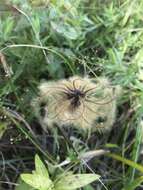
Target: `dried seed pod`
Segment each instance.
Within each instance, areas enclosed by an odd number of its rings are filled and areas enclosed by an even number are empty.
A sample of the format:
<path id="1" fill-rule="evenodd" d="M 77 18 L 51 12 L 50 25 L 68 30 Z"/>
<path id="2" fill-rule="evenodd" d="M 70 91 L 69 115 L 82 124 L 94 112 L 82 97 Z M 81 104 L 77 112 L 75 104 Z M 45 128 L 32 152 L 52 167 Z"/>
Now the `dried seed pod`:
<path id="1" fill-rule="evenodd" d="M 78 128 L 94 130 L 109 130 L 113 124 L 115 120 L 116 112 L 116 100 L 118 95 L 117 91 L 117 87 L 111 86 L 107 78 L 101 78 L 91 79 L 87 77 L 82 78 L 78 76 L 74 76 L 67 79 L 56 81 L 48 82 L 44 82 L 39 85 L 39 97 L 33 101 L 33 106 L 41 124 L 44 128 L 49 127 L 53 127 L 55 123 L 61 126 L 67 126 L 72 125 Z"/>

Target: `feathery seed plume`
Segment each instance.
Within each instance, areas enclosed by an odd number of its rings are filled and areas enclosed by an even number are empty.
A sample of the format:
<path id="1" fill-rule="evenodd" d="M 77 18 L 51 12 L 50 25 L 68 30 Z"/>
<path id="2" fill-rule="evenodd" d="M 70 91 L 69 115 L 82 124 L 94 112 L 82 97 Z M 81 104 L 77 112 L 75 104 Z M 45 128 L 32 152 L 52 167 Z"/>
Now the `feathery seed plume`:
<path id="1" fill-rule="evenodd" d="M 110 83 L 107 78 L 100 78 L 94 79 L 86 77 L 83 78 L 79 76 L 73 76 L 68 79 L 64 79 L 57 81 L 44 82 L 39 85 L 39 97 L 35 99 L 33 105 L 35 109 L 36 113 L 43 128 L 53 127 L 55 123 L 61 126 L 63 125 L 66 126 L 72 125 L 78 128 L 89 129 L 94 131 L 99 130 L 109 130 L 113 124 L 115 120 L 116 112 L 116 107 L 117 91 L 116 87 L 112 87 Z"/>

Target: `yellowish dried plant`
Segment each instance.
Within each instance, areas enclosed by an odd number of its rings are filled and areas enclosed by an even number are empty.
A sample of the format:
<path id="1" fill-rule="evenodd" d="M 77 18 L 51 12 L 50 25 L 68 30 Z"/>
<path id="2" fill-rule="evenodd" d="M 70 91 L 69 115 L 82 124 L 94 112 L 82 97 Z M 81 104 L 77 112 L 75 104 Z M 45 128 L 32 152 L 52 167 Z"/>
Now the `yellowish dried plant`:
<path id="1" fill-rule="evenodd" d="M 93 131 L 100 130 L 109 130 L 113 124 L 115 120 L 116 112 L 116 104 L 119 88 L 111 86 L 110 81 L 106 78 L 99 78 L 93 79 L 86 77 L 83 78 L 79 76 L 74 76 L 67 79 L 56 81 L 44 82 L 39 85 L 39 97 L 33 101 L 33 106 L 35 109 L 36 114 L 43 128 L 52 127 L 56 124 L 60 125 L 69 126 L 73 126 L 82 129 L 89 129 Z"/>

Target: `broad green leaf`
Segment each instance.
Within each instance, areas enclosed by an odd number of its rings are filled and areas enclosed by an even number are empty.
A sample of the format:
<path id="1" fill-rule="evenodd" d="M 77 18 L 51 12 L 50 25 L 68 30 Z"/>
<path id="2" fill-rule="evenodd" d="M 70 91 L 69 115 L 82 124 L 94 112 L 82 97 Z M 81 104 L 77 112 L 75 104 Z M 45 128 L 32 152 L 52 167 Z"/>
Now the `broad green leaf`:
<path id="1" fill-rule="evenodd" d="M 84 187 L 84 190 L 94 190 L 94 189 L 91 185 L 86 185 L 88 186 Z"/>
<path id="2" fill-rule="evenodd" d="M 54 186 L 51 180 L 43 176 L 36 174 L 21 174 L 21 176 L 22 180 L 28 184 L 29 185 L 37 189 L 42 190 L 52 190 Z"/>
<path id="3" fill-rule="evenodd" d="M 27 184 L 22 180 L 21 179 L 20 177 L 17 182 L 18 185 L 15 187 L 15 190 L 34 190 L 36 189 L 32 187 Z"/>
<path id="4" fill-rule="evenodd" d="M 54 30 L 59 33 L 65 36 L 65 37 L 70 39 L 73 40 L 77 39 L 80 34 L 80 30 L 77 31 L 74 27 L 70 26 L 67 22 L 66 24 L 60 23 L 60 24 L 57 22 L 55 22 L 51 21 L 51 25 Z"/>
<path id="5" fill-rule="evenodd" d="M 36 155 L 35 158 L 35 169 L 37 174 L 42 176 L 48 179 L 49 179 L 49 176 L 47 168 L 45 166 L 38 155 Z"/>
<path id="6" fill-rule="evenodd" d="M 93 174 L 77 174 L 75 175 L 71 175 L 63 176 L 60 180 L 55 183 L 55 190 L 77 190 L 75 189 L 80 188 L 93 182 L 94 181 L 98 180 L 100 177 L 99 175 Z"/>
<path id="7" fill-rule="evenodd" d="M 135 190 L 139 185 L 140 187 L 140 185 L 143 181 L 143 176 L 142 176 L 138 178 L 137 178 L 132 182 L 130 184 L 126 185 L 126 187 L 121 190 Z"/>

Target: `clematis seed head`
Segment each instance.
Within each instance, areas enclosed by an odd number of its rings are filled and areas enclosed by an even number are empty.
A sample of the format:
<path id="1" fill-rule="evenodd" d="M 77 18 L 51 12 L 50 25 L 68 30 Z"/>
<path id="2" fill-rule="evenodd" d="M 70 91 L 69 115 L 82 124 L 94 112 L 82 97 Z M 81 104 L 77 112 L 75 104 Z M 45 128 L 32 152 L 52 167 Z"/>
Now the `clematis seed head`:
<path id="1" fill-rule="evenodd" d="M 93 131 L 100 130 L 110 130 L 115 120 L 116 114 L 116 106 L 117 98 L 119 95 L 119 87 L 112 86 L 107 78 L 103 77 L 95 78 L 96 79 L 86 77 L 74 76 L 68 79 L 64 79 L 55 81 L 42 82 L 39 86 L 39 95 L 33 102 L 33 106 L 36 114 L 43 128 L 53 127 L 55 123 L 61 126 L 74 126 L 74 127 L 86 130 L 89 129 Z"/>

